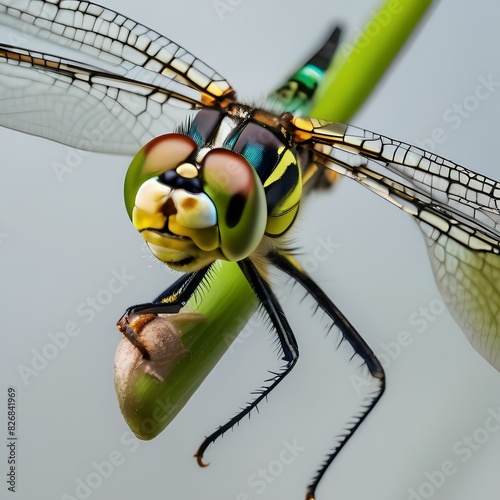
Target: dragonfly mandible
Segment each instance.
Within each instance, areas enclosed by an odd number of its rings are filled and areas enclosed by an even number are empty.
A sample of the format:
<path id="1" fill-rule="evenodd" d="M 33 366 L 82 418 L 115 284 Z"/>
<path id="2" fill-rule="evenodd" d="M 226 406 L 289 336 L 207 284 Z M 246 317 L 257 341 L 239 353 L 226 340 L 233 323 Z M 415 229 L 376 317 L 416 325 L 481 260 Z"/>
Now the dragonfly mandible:
<path id="1" fill-rule="evenodd" d="M 299 126 L 299 128 L 303 131 L 300 133 L 304 133 L 307 135 L 308 131 L 307 129 L 309 125 L 305 122 L 298 122 L 294 125 Z M 324 152 L 326 151 L 321 147 L 321 151 L 318 151 L 318 155 L 324 155 L 320 157 L 325 161 L 326 161 L 326 157 L 328 156 L 328 152 Z M 433 215 L 427 215 L 428 219 L 427 222 L 429 222 L 429 218 L 437 224 L 438 220 L 436 214 L 431 214 Z M 408 196 L 408 193 L 404 194 L 398 193 L 398 197 L 395 199 L 399 200 Z M 327 135 L 328 137 L 328 142 L 331 142 L 332 135 L 332 131 L 328 131 Z M 367 155 L 369 157 L 373 156 L 375 154 L 372 147 L 370 151 Z M 296 136 L 297 141 L 301 140 L 308 139 L 306 136 L 302 137 Z M 440 219 L 439 221 L 439 227 L 442 228 L 444 227 L 443 223 Z M 427 198 L 424 198 L 424 203 L 428 204 Z M 338 133 L 338 130 L 334 130 L 335 135 L 339 134 Z M 340 166 L 340 168 L 338 162 L 337 165 L 340 169 L 346 167 Z M 351 144 L 350 146 L 352 149 L 355 145 Z M 341 138 L 341 142 L 343 141 L 345 142 L 343 138 Z M 280 123 L 280 125 L 284 125 L 284 123 Z M 399 185 L 395 187 L 399 189 Z M 67 76 L 67 73 L 65 73 L 64 76 Z M 230 107 L 229 103 L 226 105 Z M 33 125 L 35 124 L 29 124 L 31 125 L 29 126 Z M 305 133 L 304 131 L 303 130 L 306 129 Z M 72 142 L 70 141 L 68 140 L 68 142 Z"/>

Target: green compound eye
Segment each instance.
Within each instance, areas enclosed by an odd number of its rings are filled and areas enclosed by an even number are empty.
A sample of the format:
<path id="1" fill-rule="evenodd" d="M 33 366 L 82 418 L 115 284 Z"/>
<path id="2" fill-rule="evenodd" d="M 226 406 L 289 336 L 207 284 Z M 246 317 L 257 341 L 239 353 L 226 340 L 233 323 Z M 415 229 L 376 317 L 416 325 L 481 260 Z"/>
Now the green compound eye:
<path id="1" fill-rule="evenodd" d="M 125 203 L 128 215 L 131 219 L 137 193 L 144 182 L 153 177 L 158 176 L 167 171 L 174 169 L 186 160 L 197 148 L 195 142 L 190 138 L 181 134 L 167 134 L 158 137 L 149 142 L 136 154 L 129 167 L 125 180 L 124 191 Z"/>
<path id="2" fill-rule="evenodd" d="M 245 258 L 253 252 L 262 240 L 265 231 L 267 219 L 267 210 L 266 199 L 263 186 L 254 168 L 241 155 L 225 149 L 215 149 L 206 154 L 202 164 L 202 176 L 204 192 L 210 197 L 216 207 L 219 231 L 221 243 L 220 247 L 226 259 L 232 261 L 237 261 Z"/>

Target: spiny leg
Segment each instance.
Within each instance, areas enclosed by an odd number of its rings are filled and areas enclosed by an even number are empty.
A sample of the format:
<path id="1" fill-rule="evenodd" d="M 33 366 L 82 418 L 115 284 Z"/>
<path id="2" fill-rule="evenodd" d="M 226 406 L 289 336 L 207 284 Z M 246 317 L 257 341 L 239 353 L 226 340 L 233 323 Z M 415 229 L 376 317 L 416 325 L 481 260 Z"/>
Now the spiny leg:
<path id="1" fill-rule="evenodd" d="M 291 277 L 305 288 L 325 313 L 329 315 L 341 332 L 343 338 L 349 342 L 356 354 L 361 356 L 373 378 L 377 380 L 379 384 L 378 390 L 365 401 L 363 412 L 355 418 L 337 445 L 329 454 L 310 484 L 307 489 L 306 500 L 314 500 L 317 486 L 328 468 L 335 458 L 380 399 L 385 389 L 385 375 L 382 365 L 373 352 L 356 330 L 342 313 L 315 282 L 307 275 L 294 258 L 286 254 L 278 252 L 273 252 L 269 256 L 273 264 Z"/>
<path id="2" fill-rule="evenodd" d="M 236 415 L 225 424 L 221 426 L 204 440 L 195 454 L 198 463 L 201 467 L 208 465 L 203 462 L 203 456 L 205 451 L 217 438 L 221 436 L 235 425 L 255 408 L 290 372 L 295 365 L 299 355 L 297 343 L 293 333 L 284 313 L 277 299 L 270 286 L 258 272 L 254 265 L 248 258 L 238 262 L 241 269 L 257 297 L 267 313 L 277 334 L 278 340 L 283 353 L 282 360 L 286 362 L 282 369 L 265 382 L 271 382 L 270 385 L 264 387 L 259 390 L 257 398 L 251 402 Z"/>
<path id="3" fill-rule="evenodd" d="M 128 308 L 117 323 L 118 328 L 123 335 L 139 350 L 145 359 L 151 358 L 147 350 L 140 340 L 136 332 L 131 326 L 129 320 L 132 315 L 163 314 L 170 314 L 177 313 L 187 302 L 206 276 L 211 266 L 208 266 L 200 270 L 184 275 L 151 302 L 136 305 Z"/>

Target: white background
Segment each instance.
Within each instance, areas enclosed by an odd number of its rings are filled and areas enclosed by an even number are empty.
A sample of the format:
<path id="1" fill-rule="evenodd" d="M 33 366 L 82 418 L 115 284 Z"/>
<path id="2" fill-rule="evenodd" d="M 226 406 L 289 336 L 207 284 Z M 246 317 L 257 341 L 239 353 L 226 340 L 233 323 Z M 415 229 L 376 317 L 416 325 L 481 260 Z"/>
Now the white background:
<path id="1" fill-rule="evenodd" d="M 156 440 L 125 445 L 119 440 L 128 429 L 118 409 L 113 386 L 113 354 L 120 337 L 113 324 L 128 305 L 151 299 L 172 281 L 172 275 L 155 264 L 130 224 L 122 203 L 122 183 L 129 159 L 95 154 L 83 156 L 79 166 L 60 183 L 52 171 L 54 162 L 64 162 L 69 150 L 62 145 L 2 129 L 1 206 L 0 280 L 3 347 L 1 351 L 2 430 L 5 426 L 6 387 L 15 386 L 19 397 L 18 499 L 52 500 L 75 494 L 78 478 L 83 480 L 114 451 L 120 452 L 124 461 L 89 495 L 91 499 L 175 498 L 216 500 L 301 499 L 314 472 L 353 411 L 347 349 L 335 350 L 336 333 L 326 338 L 319 314 L 311 320 L 311 304 L 297 288 L 290 294 L 291 318 L 302 348 L 298 367 L 253 417 L 208 450 L 209 468 L 199 469 L 192 455 L 204 436 L 234 413 L 265 377 L 274 357 L 266 328 L 262 328 L 226 356 L 174 422 Z M 388 387 L 385 396 L 329 470 L 317 492 L 319 498 L 406 500 L 446 459 L 454 462 L 457 472 L 427 498 L 463 500 L 499 498 L 500 433 L 491 433 L 465 464 L 453 450 L 455 444 L 484 425 L 489 410 L 500 411 L 500 376 L 472 349 L 447 312 L 441 313 L 420 332 L 407 321 L 411 315 L 439 300 L 421 236 L 412 220 L 347 180 L 335 192 L 312 199 L 301 213 L 295 235 L 305 249 L 314 249 L 320 236 L 339 244 L 333 255 L 312 273 L 378 354 L 404 330 L 413 340 L 387 368 Z M 500 5 L 485 0 L 474 2 L 442 0 L 353 123 L 358 125 L 412 143 L 430 137 L 436 128 L 443 128 L 447 139 L 433 150 L 472 169 L 500 178 L 497 163 L 500 98 L 499 88 L 454 130 L 442 114 L 474 93 L 479 77 L 500 81 L 498 18 Z M 169 2 L 146 0 L 127 5 L 117 0 L 106 0 L 104 4 L 163 33 L 217 69 L 238 91 L 241 99 L 260 101 L 323 37 L 333 24 L 341 20 L 351 34 L 362 28 L 376 1 L 323 0 L 309 3 L 284 1 L 242 1 L 221 19 L 211 1 Z M 40 351 L 68 321 L 76 321 L 83 331 L 25 386 L 18 373 L 19 365 L 30 366 L 33 349 Z M 106 288 L 113 271 L 124 270 L 135 279 L 88 324 L 77 313 L 77 306 Z M 275 468 L 284 442 L 295 442 L 304 450 L 261 491 L 247 482 L 260 469 Z M 1 471 L 7 465 L 0 453 Z"/>

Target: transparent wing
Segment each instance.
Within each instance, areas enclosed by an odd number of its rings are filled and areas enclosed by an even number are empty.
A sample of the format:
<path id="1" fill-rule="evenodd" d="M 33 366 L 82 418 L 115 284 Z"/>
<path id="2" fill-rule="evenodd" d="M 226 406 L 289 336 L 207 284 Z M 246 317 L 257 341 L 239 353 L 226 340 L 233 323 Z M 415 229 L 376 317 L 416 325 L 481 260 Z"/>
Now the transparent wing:
<path id="1" fill-rule="evenodd" d="M 293 119 L 298 142 L 312 142 L 316 161 L 345 176 L 352 178 L 415 218 L 425 235 L 433 270 L 443 298 L 474 348 L 500 371 L 500 183 L 426 151 L 355 127 L 312 119 Z"/>
<path id="2" fill-rule="evenodd" d="M 88 2 L 69 0 L 51 2 L 36 0 L 0 0 L 0 22 L 30 36 L 63 46 L 80 60 L 86 57 L 89 62 L 81 62 L 0 44 L 0 125 L 58 141 L 73 146 L 94 151 L 133 154 L 148 140 L 172 129 L 179 116 L 175 109 L 193 109 L 215 104 L 234 93 L 228 83 L 213 70 L 184 49 L 158 33 L 111 10 Z"/>

